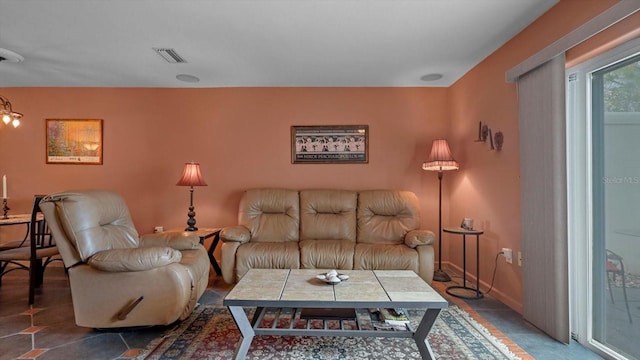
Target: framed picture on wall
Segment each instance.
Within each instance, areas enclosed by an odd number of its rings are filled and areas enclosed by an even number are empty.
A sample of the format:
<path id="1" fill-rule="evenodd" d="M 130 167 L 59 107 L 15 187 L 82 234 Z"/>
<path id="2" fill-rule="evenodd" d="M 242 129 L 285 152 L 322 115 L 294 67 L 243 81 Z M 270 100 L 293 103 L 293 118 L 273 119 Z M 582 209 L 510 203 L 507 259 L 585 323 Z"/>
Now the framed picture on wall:
<path id="1" fill-rule="evenodd" d="M 103 161 L 103 119 L 46 119 L 46 164 L 86 164 L 101 165 Z"/>
<path id="2" fill-rule="evenodd" d="M 326 163 L 338 164 L 342 163 L 349 164 L 359 163 L 364 164 L 368 163 L 369 133 L 369 129 L 368 125 L 340 125 L 336 126 L 291 126 L 291 160 L 293 164 L 328 164 Z"/>

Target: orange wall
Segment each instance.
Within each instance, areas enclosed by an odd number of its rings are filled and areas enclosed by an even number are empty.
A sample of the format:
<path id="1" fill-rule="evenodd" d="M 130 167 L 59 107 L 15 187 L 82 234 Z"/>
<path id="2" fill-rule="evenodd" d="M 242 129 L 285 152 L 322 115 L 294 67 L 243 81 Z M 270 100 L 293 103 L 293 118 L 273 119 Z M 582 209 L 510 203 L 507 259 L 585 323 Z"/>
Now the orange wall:
<path id="1" fill-rule="evenodd" d="M 246 88 L 190 89 L 72 88 L 4 88 L 0 93 L 10 99 L 15 110 L 24 113 L 23 125 L 16 129 L 0 127 L 0 173 L 8 176 L 11 213 L 29 212 L 33 194 L 85 188 L 103 188 L 117 191 L 125 197 L 140 233 L 151 232 L 156 225 L 162 225 L 167 229 L 186 226 L 189 188 L 175 186 L 184 163 L 193 160 L 201 163 L 201 169 L 208 186 L 195 188 L 194 199 L 199 226 L 217 226 L 235 224 L 239 197 L 243 190 L 251 187 L 332 188 L 359 189 L 382 188 L 412 190 L 421 198 L 423 225 L 437 231 L 437 176 L 421 169 L 434 138 L 446 135 L 448 128 L 447 90 L 443 88 Z M 337 125 L 341 124 L 368 124 L 370 129 L 370 160 L 368 164 L 347 165 L 343 164 L 293 165 L 290 159 L 290 125 Z M 46 118 L 104 118 L 104 165 L 45 165 L 45 122 Z"/>
<path id="2" fill-rule="evenodd" d="M 421 170 L 421 163 L 426 160 L 433 138 L 448 137 L 453 154 L 462 166 L 458 172 L 446 172 L 443 182 L 443 226 L 455 226 L 464 217 L 472 217 L 485 232 L 481 239 L 481 282 L 490 284 L 496 254 L 504 247 L 520 250 L 520 218 L 519 152 L 516 87 L 505 82 L 505 72 L 525 59 L 612 5 L 617 0 L 561 0 L 559 4 L 448 88 L 240 88 L 200 89 L 4 88 L 0 93 L 11 100 L 15 110 L 25 113 L 23 126 L 16 130 L 0 128 L 0 173 L 8 176 L 12 213 L 28 212 L 33 193 L 47 193 L 74 188 L 108 188 L 124 194 L 140 232 L 150 232 L 156 224 L 168 228 L 185 226 L 189 190 L 174 185 L 180 175 L 183 163 L 192 160 L 201 162 L 203 175 L 210 186 L 195 189 L 195 203 L 199 227 L 234 224 L 240 192 L 246 188 L 268 186 L 300 188 L 325 187 L 355 189 L 380 188 L 406 189 L 416 192 L 421 200 L 423 227 L 437 231 L 438 185 L 436 174 Z M 366 165 L 291 165 L 290 160 L 290 125 L 368 124 L 370 128 L 370 162 Z M 44 123 L 46 118 L 102 118 L 105 125 L 104 166 L 46 165 L 44 158 Z M 493 294 L 516 310 L 521 311 L 522 295 L 521 267 L 499 260 Z M 488 144 L 475 142 L 480 121 L 505 134 L 505 143 L 502 152 L 490 151 Z M 462 269 L 461 240 L 457 237 L 443 235 L 443 259 L 450 267 Z M 569 55 L 576 58 L 601 45 L 602 40 Z M 468 269 L 475 275 L 475 257 L 469 248 Z M 0 242 L 7 238 L 6 229 L 0 228 Z"/>
<path id="3" fill-rule="evenodd" d="M 519 34 L 479 64 L 450 88 L 450 95 L 452 131 L 452 146 L 458 153 L 461 169 L 453 178 L 450 200 L 451 207 L 450 218 L 454 220 L 472 216 L 485 232 L 481 239 L 480 278 L 487 287 L 491 283 L 496 255 L 503 248 L 513 248 L 514 259 L 513 264 L 508 264 L 500 257 L 497 264 L 497 273 L 492 294 L 517 311 L 522 311 L 522 273 L 517 264 L 517 252 L 521 249 L 518 109 L 516 85 L 505 81 L 505 73 L 510 69 L 611 6 L 616 0 L 561 0 L 560 2 Z M 479 121 L 489 125 L 494 132 L 503 131 L 505 140 L 502 152 L 490 151 L 488 143 L 476 142 Z M 451 266 L 461 268 L 461 240 L 451 236 L 443 237 Z M 475 255 L 468 258 L 467 267 L 475 275 Z M 528 260 L 523 253 L 523 262 Z"/>

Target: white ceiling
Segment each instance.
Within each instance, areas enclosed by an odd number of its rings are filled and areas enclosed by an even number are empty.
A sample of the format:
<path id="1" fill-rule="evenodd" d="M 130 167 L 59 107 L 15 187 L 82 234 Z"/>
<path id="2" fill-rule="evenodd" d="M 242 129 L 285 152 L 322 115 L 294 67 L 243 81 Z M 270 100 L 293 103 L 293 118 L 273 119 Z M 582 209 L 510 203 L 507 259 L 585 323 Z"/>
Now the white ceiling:
<path id="1" fill-rule="evenodd" d="M 0 87 L 70 86 L 107 87 L 233 87 L 300 86 L 448 86 L 555 4 L 559 0 L 0 0 L 0 47 L 23 55 L 24 62 L 0 62 Z M 153 51 L 154 47 L 175 49 L 188 63 L 169 64 Z M 197 84 L 176 80 L 177 74 L 191 74 L 201 79 Z M 443 73 L 442 80 L 428 82 L 419 80 L 424 74 Z"/>

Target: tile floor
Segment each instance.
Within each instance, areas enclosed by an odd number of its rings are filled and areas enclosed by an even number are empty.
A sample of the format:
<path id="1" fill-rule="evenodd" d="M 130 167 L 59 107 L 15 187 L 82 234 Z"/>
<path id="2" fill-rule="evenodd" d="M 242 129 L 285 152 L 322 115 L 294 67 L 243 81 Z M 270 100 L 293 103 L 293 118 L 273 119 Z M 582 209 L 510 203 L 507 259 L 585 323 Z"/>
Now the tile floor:
<path id="1" fill-rule="evenodd" d="M 27 275 L 25 271 L 15 271 L 3 277 L 0 289 L 0 360 L 9 359 L 35 359 L 39 360 L 60 359 L 133 359 L 147 343 L 161 334 L 169 327 L 159 327 L 133 331 L 111 332 L 103 332 L 75 326 L 68 282 L 62 268 L 53 266 L 47 269 L 43 287 L 37 291 L 35 305 L 30 308 L 27 304 Z M 575 342 L 567 346 L 551 339 L 524 321 L 521 316 L 498 301 L 488 296 L 480 300 L 464 300 L 467 305 L 536 359 L 596 359 L 600 358 Z M 210 279 L 209 288 L 200 300 L 201 303 L 210 304 L 221 303 L 222 299 L 230 287 L 223 282 L 221 278 L 214 275 Z M 439 284 L 440 288 L 446 284 Z"/>

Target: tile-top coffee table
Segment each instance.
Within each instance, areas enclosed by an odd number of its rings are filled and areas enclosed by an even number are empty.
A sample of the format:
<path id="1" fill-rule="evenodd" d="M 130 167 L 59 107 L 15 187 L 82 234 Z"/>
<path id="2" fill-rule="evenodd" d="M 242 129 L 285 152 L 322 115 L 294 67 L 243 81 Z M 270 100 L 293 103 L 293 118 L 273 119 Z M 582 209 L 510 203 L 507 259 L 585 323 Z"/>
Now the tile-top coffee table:
<path id="1" fill-rule="evenodd" d="M 252 269 L 239 281 L 223 300 L 223 304 L 228 307 L 242 335 L 234 356 L 235 359 L 244 359 L 254 336 L 260 335 L 312 336 L 402 337 L 414 339 L 423 359 L 433 359 L 433 354 L 427 340 L 427 336 L 442 309 L 448 306 L 447 301 L 412 271 L 398 270 L 339 270 L 340 273 L 349 275 L 349 279 L 336 285 L 330 285 L 314 277 L 327 270 L 313 269 Z M 345 327 L 340 320 L 340 326 L 324 326 L 317 328 L 308 325 L 302 328 L 298 327 L 301 312 L 303 308 L 336 309 L 402 308 L 426 310 L 416 329 L 409 324 L 405 330 L 380 330 L 362 324 L 358 316 L 351 321 L 356 325 Z M 262 319 L 269 312 L 273 318 L 270 327 L 261 327 Z M 255 307 L 256 311 L 251 321 L 242 307 Z M 285 313 L 289 320 L 279 322 L 279 317 Z"/>

